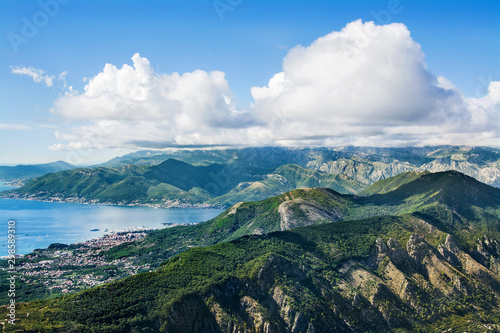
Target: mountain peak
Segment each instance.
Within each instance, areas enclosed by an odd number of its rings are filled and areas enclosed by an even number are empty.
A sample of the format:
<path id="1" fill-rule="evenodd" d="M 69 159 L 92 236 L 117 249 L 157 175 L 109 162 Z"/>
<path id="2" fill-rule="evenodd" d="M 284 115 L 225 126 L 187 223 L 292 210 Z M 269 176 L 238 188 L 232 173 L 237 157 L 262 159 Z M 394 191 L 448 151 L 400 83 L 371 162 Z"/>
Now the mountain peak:
<path id="1" fill-rule="evenodd" d="M 405 184 L 415 180 L 421 177 L 421 176 L 430 173 L 427 171 L 408 171 L 395 176 L 383 179 L 376 182 L 358 194 L 362 196 L 368 196 L 376 194 L 383 194 L 394 190 Z"/>
<path id="2" fill-rule="evenodd" d="M 500 189 L 488 185 L 480 182 L 473 178 L 455 170 L 423 174 L 412 181 L 408 182 L 389 192 L 377 195 L 377 201 L 384 200 L 391 203 L 395 200 L 400 202 L 420 198 L 419 200 L 428 201 L 426 202 L 437 201 L 455 207 L 459 207 L 460 203 L 482 207 L 486 207 L 500 204 Z"/>

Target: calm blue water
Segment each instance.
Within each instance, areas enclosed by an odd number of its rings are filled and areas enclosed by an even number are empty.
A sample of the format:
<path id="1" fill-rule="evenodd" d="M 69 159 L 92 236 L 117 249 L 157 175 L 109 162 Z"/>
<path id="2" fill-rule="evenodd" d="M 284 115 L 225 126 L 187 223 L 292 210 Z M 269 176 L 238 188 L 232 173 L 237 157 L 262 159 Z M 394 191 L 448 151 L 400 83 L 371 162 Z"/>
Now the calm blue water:
<path id="1" fill-rule="evenodd" d="M 8 220 L 16 220 L 16 254 L 26 254 L 37 248 L 44 248 L 53 243 L 62 243 L 69 244 L 99 237 L 105 234 L 104 229 L 116 230 L 128 227 L 137 227 L 144 226 L 152 228 L 160 228 L 162 222 L 181 223 L 194 223 L 209 220 L 224 211 L 219 209 L 157 209 L 146 207 L 126 207 L 43 202 L 22 200 L 0 199 L 0 256 L 7 256 L 7 245 Z M 0 184 L 0 191 L 12 188 Z M 89 231 L 96 228 L 101 230 L 96 232 Z"/>

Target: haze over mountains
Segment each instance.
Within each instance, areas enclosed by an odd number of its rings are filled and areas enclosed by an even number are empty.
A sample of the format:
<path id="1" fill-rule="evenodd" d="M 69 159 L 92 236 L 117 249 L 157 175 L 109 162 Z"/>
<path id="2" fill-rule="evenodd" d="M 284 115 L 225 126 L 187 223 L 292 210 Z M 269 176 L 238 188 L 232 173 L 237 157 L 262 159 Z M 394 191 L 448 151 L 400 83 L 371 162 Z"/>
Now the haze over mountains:
<path id="1" fill-rule="evenodd" d="M 118 166 L 128 164 L 150 165 L 157 164 L 169 158 L 177 159 L 192 164 L 227 163 L 235 164 L 243 167 L 266 168 L 270 171 L 284 164 L 295 164 L 308 168 L 336 174 L 343 174 L 368 185 L 381 179 L 393 176 L 402 172 L 414 170 L 436 172 L 454 169 L 493 186 L 500 187 L 500 149 L 492 147 L 441 146 L 390 148 L 358 147 L 328 148 L 292 148 L 276 147 L 240 149 L 179 151 L 167 154 L 151 151 L 138 152 L 113 159 L 99 166 Z"/>
<path id="2" fill-rule="evenodd" d="M 55 162 L 42 164 L 28 165 L 4 166 L 0 166 L 0 180 L 5 181 L 22 181 L 27 179 L 31 179 L 45 174 L 50 173 L 76 168 L 76 167 L 66 162 L 62 161 L 57 161 Z"/>
<path id="3" fill-rule="evenodd" d="M 159 332 L 336 332 L 441 332 L 445 330 L 477 332 L 500 330 L 500 190 L 455 171 L 436 173 L 409 173 L 376 183 L 365 191 L 373 194 L 365 197 L 345 195 L 326 188 L 298 189 L 266 200 L 235 205 L 214 219 L 194 226 L 170 228 L 153 232 L 140 241 L 121 245 L 105 253 L 112 259 L 125 256 L 157 263 L 172 256 L 156 272 L 145 273 L 55 300 L 20 304 L 16 311 L 24 318 L 15 329 L 40 332 Z"/>
<path id="4" fill-rule="evenodd" d="M 43 175 L 28 183 L 20 189 L 2 194 L 2 197 L 11 197 L 62 201 L 119 204 L 152 205 L 163 207 L 194 205 L 217 206 L 229 206 L 238 202 L 259 200 L 297 188 L 318 187 L 327 187 L 342 193 L 359 193 L 374 182 L 406 172 L 435 172 L 449 170 L 456 170 L 496 187 L 500 187 L 500 150 L 496 148 L 478 147 L 446 147 L 405 148 L 374 148 L 358 147 L 336 148 L 258 148 L 218 150 L 184 150 L 170 153 L 138 152 L 113 159 L 104 164 L 89 168 L 81 168 Z"/>

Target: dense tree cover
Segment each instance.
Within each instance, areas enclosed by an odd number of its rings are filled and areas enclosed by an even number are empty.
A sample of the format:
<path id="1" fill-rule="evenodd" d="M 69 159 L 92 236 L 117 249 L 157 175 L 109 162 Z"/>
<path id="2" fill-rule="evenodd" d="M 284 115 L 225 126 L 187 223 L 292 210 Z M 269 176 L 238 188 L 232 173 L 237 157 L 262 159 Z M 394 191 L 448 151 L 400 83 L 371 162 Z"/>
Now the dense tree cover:
<path id="1" fill-rule="evenodd" d="M 107 255 L 114 259 L 132 255 L 147 256 L 153 265 L 158 262 L 158 258 L 166 259 L 193 246 L 204 246 L 235 239 L 239 237 L 253 234 L 256 230 L 260 233 L 267 233 L 281 230 L 280 224 L 281 218 L 278 211 L 280 204 L 292 199 L 302 199 L 316 204 L 326 210 L 336 209 L 340 212 L 347 211 L 348 197 L 327 189 L 323 190 L 311 189 L 298 189 L 279 196 L 259 201 L 245 203 L 227 210 L 212 220 L 191 226 L 183 227 L 176 227 L 155 231 L 149 234 L 147 238 L 137 243 L 123 244 L 108 251 Z"/>
<path id="2" fill-rule="evenodd" d="M 56 196 L 63 199 L 74 198 L 103 203 L 115 203 L 164 204 L 168 202 L 187 204 L 198 204 L 203 203 L 229 206 L 241 201 L 262 200 L 300 187 L 326 187 L 345 193 L 355 193 L 367 186 L 345 176 L 311 170 L 295 165 L 283 165 L 274 171 L 265 169 L 254 170 L 250 167 L 243 169 L 225 164 L 212 164 L 205 166 L 195 166 L 173 159 L 169 159 L 159 164 L 151 166 L 139 166 L 129 165 L 111 168 L 82 168 L 45 175 L 33 180 L 20 189 L 12 190 L 3 195 L 32 196 L 42 199 L 46 199 Z"/>
<path id="3" fill-rule="evenodd" d="M 23 304 L 18 307 L 17 314 L 20 318 L 15 328 L 43 332 L 114 332 L 137 331 L 152 332 L 167 329 L 170 312 L 180 302 L 202 295 L 203 302 L 210 303 L 210 295 L 218 295 L 215 291 L 231 283 L 244 284 L 269 283 L 297 295 L 292 306 L 311 316 L 321 317 L 319 302 L 324 306 L 332 306 L 341 295 L 333 290 L 332 304 L 319 295 L 317 289 L 327 285 L 331 288 L 340 283 L 337 270 L 348 259 L 368 259 L 377 238 L 385 239 L 394 238 L 404 244 L 415 229 L 415 217 L 409 216 L 394 217 L 386 216 L 357 221 L 347 221 L 306 227 L 259 236 L 246 236 L 232 241 L 186 251 L 165 262 L 156 272 L 141 274 L 113 283 L 56 299 Z M 446 304 L 428 304 L 430 310 L 422 314 L 412 313 L 406 304 L 395 305 L 387 303 L 386 310 L 389 315 L 400 320 L 403 328 L 423 331 L 432 327 L 432 331 L 452 322 L 452 327 L 467 327 L 466 320 L 477 317 L 474 323 L 485 321 L 499 323 L 492 315 L 500 310 L 494 295 L 483 286 L 478 286 L 477 290 L 468 295 L 468 299 L 458 299 Z M 269 275 L 269 281 L 262 275 L 263 268 L 274 263 L 278 263 L 273 275 Z M 371 326 L 360 317 L 358 325 L 368 331 L 377 331 L 376 327 Z M 226 299 L 227 303 L 220 302 L 225 298 L 216 297 L 218 304 L 224 308 L 233 308 L 232 299 Z M 425 303 L 433 300 L 421 300 Z M 242 292 L 249 292 L 243 288 Z"/>
<path id="4" fill-rule="evenodd" d="M 166 259 L 191 247 L 209 245 L 247 235 L 251 235 L 257 231 L 266 233 L 280 230 L 281 217 L 278 211 L 280 204 L 289 200 L 301 199 L 314 203 L 325 211 L 332 210 L 340 212 L 344 220 L 361 219 L 374 216 L 410 214 L 416 213 L 424 219 L 433 221 L 444 231 L 460 230 L 457 238 L 464 244 L 485 234 L 496 238 L 499 234 L 498 219 L 500 215 L 500 190 L 481 183 L 471 178 L 455 172 L 445 172 L 429 175 L 425 174 L 420 177 L 385 194 L 362 197 L 341 194 L 329 189 L 298 189 L 276 197 L 254 202 L 243 203 L 235 208 L 229 209 L 212 220 L 189 227 L 176 227 L 153 232 L 141 242 L 132 244 L 124 244 L 110 251 L 109 255 L 114 258 L 133 255 L 149 256 L 153 262 L 157 258 Z M 468 228 L 470 223 L 474 223 L 475 229 Z M 297 209 L 297 215 L 302 212 Z"/>
<path id="5" fill-rule="evenodd" d="M 428 171 L 412 171 L 408 172 L 405 172 L 395 176 L 380 180 L 370 186 L 357 194 L 363 196 L 368 196 L 376 194 L 382 194 L 387 193 L 394 190 L 403 185 L 417 179 L 424 174 L 428 174 Z"/>
<path id="6" fill-rule="evenodd" d="M 295 190 L 280 196 L 257 202 L 244 203 L 226 211 L 215 219 L 194 226 L 173 228 L 154 232 L 141 241 L 117 247 L 108 252 L 109 257 L 140 255 L 153 262 L 173 256 L 155 272 L 139 274 L 107 285 L 51 300 L 21 304 L 17 309 L 20 319 L 15 329 L 41 332 L 140 332 L 175 331 L 177 315 L 190 308 L 197 314 L 194 322 L 202 324 L 210 321 L 213 306 L 218 307 L 228 323 L 249 323 L 237 302 L 246 296 L 259 300 L 263 307 L 277 287 L 290 298 L 289 307 L 322 325 L 347 329 L 341 320 L 348 320 L 355 331 L 379 332 L 395 326 L 394 332 L 439 332 L 448 327 L 474 332 L 484 328 L 483 324 L 500 326 L 500 308 L 495 280 L 468 274 L 462 266 L 448 267 L 448 273 L 458 277 L 466 291 L 447 293 L 429 287 L 430 276 L 426 269 L 408 268 L 422 263 L 400 263 L 401 274 L 408 281 L 409 299 L 398 298 L 375 281 L 357 285 L 362 276 L 350 277 L 349 272 L 359 268 L 386 282 L 394 278 L 386 276 L 390 265 L 397 265 L 388 259 L 374 265 L 374 246 L 378 238 L 382 243 L 394 238 L 404 249 L 414 233 L 421 235 L 432 249 L 425 255 L 438 255 L 437 247 L 443 244 L 448 234 L 453 236 L 465 252 L 474 256 L 479 239 L 487 237 L 500 243 L 500 191 L 456 172 L 446 172 L 422 176 L 387 193 L 364 197 L 344 195 L 325 189 Z M 298 198 L 326 210 L 335 210 L 342 213 L 344 221 L 314 225 L 280 232 L 280 204 Z M 442 270 L 441 275 L 432 278 L 442 288 L 452 290 L 455 282 Z M 280 323 L 280 319 L 268 308 L 263 308 L 270 321 Z M 349 297 L 356 293 L 372 293 L 372 299 Z M 338 273 L 349 261 L 357 263 L 345 273 Z M 357 302 L 367 308 L 365 314 L 352 304 Z M 251 235 L 256 229 L 264 231 L 264 235 Z"/>

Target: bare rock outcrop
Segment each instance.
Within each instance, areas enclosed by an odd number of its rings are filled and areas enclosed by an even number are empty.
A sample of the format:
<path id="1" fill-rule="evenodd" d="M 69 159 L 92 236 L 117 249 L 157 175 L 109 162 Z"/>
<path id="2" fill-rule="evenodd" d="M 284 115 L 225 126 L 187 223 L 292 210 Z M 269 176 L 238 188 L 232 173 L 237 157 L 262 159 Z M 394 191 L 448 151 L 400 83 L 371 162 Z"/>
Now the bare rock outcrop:
<path id="1" fill-rule="evenodd" d="M 278 210 L 281 219 L 280 226 L 281 230 L 287 230 L 292 228 L 310 225 L 323 221 L 334 222 L 342 220 L 342 215 L 339 211 L 332 209 L 328 210 L 313 203 L 299 198 L 300 199 L 295 199 L 284 202 L 279 206 Z"/>

